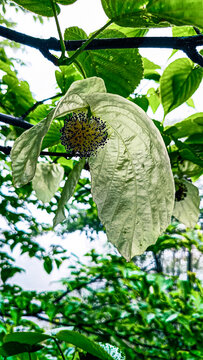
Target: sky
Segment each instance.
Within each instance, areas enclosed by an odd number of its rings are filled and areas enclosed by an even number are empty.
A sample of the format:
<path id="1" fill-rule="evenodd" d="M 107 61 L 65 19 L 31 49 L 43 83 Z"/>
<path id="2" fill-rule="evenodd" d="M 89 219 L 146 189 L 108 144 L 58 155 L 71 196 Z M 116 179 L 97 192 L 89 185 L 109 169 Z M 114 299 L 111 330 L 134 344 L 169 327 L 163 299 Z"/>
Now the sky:
<path id="1" fill-rule="evenodd" d="M 57 68 L 50 62 L 43 57 L 37 50 L 27 47 L 23 47 L 23 52 L 17 50 L 14 54 L 8 48 L 8 54 L 19 57 L 26 63 L 26 66 L 18 66 L 19 75 L 22 80 L 26 80 L 30 84 L 31 90 L 38 101 L 56 94 L 56 82 L 54 73 Z M 69 6 L 61 6 L 61 13 L 58 18 L 62 31 L 71 26 L 79 26 L 89 34 L 102 26 L 106 23 L 107 18 L 102 8 L 100 0 L 79 0 Z M 14 255 L 18 258 L 19 265 L 26 268 L 26 275 L 16 275 L 14 280 L 20 282 L 27 289 L 36 289 L 41 290 L 50 289 L 49 284 L 51 280 L 51 288 L 57 287 L 54 281 L 67 274 L 67 266 L 65 263 L 60 271 L 55 270 L 49 276 L 41 269 L 42 265 L 36 259 L 28 259 L 24 256 L 20 257 L 19 249 L 17 249 Z M 7 13 L 7 18 L 9 18 L 17 23 L 15 30 L 37 37 L 44 38 L 54 37 L 58 38 L 54 19 L 45 20 L 42 26 L 39 21 L 34 22 L 31 14 L 16 13 L 11 6 Z M 65 245 L 63 240 L 62 246 L 67 246 L 69 253 L 74 252 L 80 257 L 95 246 L 101 251 L 106 243 L 106 239 L 105 235 L 91 244 L 86 237 L 78 233 L 67 236 Z M 196 109 L 190 108 L 186 104 L 173 111 L 166 117 L 166 123 L 173 123 L 182 119 L 184 113 L 184 118 L 198 111 L 202 111 L 202 107 L 203 85 L 193 97 Z M 167 49 L 140 49 L 141 55 L 158 64 L 164 69 L 168 63 L 168 58 L 173 50 Z M 53 232 L 49 237 L 43 236 L 40 240 L 41 245 L 47 247 L 50 243 L 59 243 L 59 240 Z M 154 29 L 149 32 L 149 36 L 171 36 L 171 29 Z M 161 121 L 163 116 L 163 111 L 160 106 L 155 115 L 149 110 L 149 116 Z M 146 86 L 154 86 L 143 80 L 138 89 L 138 91 L 146 90 Z M 170 61 L 172 61 L 179 57 L 186 57 L 182 52 L 178 52 Z M 37 275 L 33 278 L 33 270 L 36 274 L 36 269 L 40 276 L 40 283 Z M 104 251 L 114 248 L 110 247 Z"/>

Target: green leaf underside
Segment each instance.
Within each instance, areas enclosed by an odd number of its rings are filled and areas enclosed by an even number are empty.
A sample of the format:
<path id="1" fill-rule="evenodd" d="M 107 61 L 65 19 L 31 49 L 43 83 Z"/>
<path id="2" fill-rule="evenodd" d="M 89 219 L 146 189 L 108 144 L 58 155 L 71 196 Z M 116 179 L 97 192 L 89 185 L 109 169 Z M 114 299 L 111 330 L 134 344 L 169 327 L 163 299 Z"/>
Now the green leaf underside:
<path id="1" fill-rule="evenodd" d="M 38 14 L 42 16 L 52 17 L 53 16 L 53 12 L 50 0 L 45 0 L 41 1 L 37 0 L 14 0 L 14 2 L 26 9 L 30 11 Z M 60 9 L 57 4 L 56 7 L 58 14 L 60 11 Z"/>
<path id="2" fill-rule="evenodd" d="M 177 219 L 187 227 L 193 228 L 197 223 L 199 216 L 199 210 L 200 200 L 198 188 L 192 184 L 192 183 L 182 179 L 182 183 L 186 185 L 187 189 L 187 193 L 186 197 L 182 200 L 181 201 L 177 201 L 176 200 L 174 209 L 173 214 Z"/>
<path id="3" fill-rule="evenodd" d="M 93 341 L 89 339 L 83 335 L 73 331 L 66 330 L 62 330 L 57 333 L 56 336 L 58 339 L 69 343 L 75 345 L 75 346 L 80 348 L 92 355 L 102 360 L 113 360 L 112 356 L 107 353 L 102 347 Z"/>
<path id="4" fill-rule="evenodd" d="M 32 345 L 16 342 L 12 341 L 10 342 L 5 343 L 1 346 L 0 347 L 0 355 L 3 355 L 1 356 L 6 357 L 21 354 L 26 352 L 27 353 L 32 353 L 42 349 L 44 347 L 40 345 Z"/>
<path id="5" fill-rule="evenodd" d="M 93 198 L 97 205 L 99 216 L 106 229 L 108 240 L 114 244 L 125 258 L 129 259 L 136 255 L 141 254 L 150 244 L 154 243 L 159 235 L 167 226 L 170 222 L 174 204 L 174 186 L 168 156 L 163 142 L 159 132 L 151 121 L 142 110 L 132 103 L 116 95 L 108 94 L 94 94 L 94 96 L 88 96 L 88 102 L 93 113 L 108 124 L 110 137 L 105 147 L 99 151 L 96 157 L 90 159 L 90 169 L 92 181 L 92 190 Z"/>
<path id="6" fill-rule="evenodd" d="M 33 190 L 35 190 L 37 198 L 43 202 L 45 203 L 50 201 L 51 199 L 54 195 L 57 190 L 62 179 L 63 179 L 64 171 L 63 167 L 59 164 L 51 163 L 52 164 L 46 163 L 38 163 L 37 166 L 35 175 L 32 181 Z"/>
<path id="7" fill-rule="evenodd" d="M 203 134 L 203 112 L 199 112 L 201 113 L 196 113 L 192 115 L 180 122 L 172 126 L 170 126 L 165 129 L 165 133 L 173 136 L 177 138 L 182 138 L 197 134 Z"/>
<path id="8" fill-rule="evenodd" d="M 113 19 L 116 24 L 127 27 L 165 27 L 169 24 L 179 25 L 195 25 L 201 28 L 203 27 L 202 8 L 202 0 L 186 0 L 181 2 L 176 0 L 136 0 L 138 1 L 130 0 L 101 0 L 103 8 L 107 16 L 111 19 Z"/>
<path id="9" fill-rule="evenodd" d="M 34 332 L 14 332 L 16 333 L 9 334 L 4 337 L 4 343 L 9 342 L 15 342 L 27 344 L 32 345 L 34 345 L 43 341 L 49 338 L 51 338 L 51 336 Z"/>
<path id="10" fill-rule="evenodd" d="M 79 61 L 83 68 L 87 77 L 97 76 L 102 78 L 104 81 L 108 92 L 112 93 L 116 93 L 122 96 L 126 97 L 130 95 L 141 81 L 143 74 L 143 69 L 141 57 L 137 49 L 109 49 L 105 50 L 85 51 L 77 57 L 77 61 Z M 76 27 L 72 27 L 65 30 L 65 40 L 72 40 L 87 39 L 87 36 L 83 30 Z M 126 36 L 123 33 L 117 30 L 105 30 L 97 38 L 122 38 Z"/>
<path id="11" fill-rule="evenodd" d="M 12 168 L 14 184 L 16 187 L 20 187 L 28 183 L 33 178 L 35 173 L 37 160 L 41 150 L 42 141 L 45 135 L 48 130 L 52 120 L 54 116 L 55 111 L 51 111 L 47 117 L 36 125 L 30 129 L 26 131 L 20 136 L 16 139 L 12 148 L 11 153 Z"/>
<path id="12" fill-rule="evenodd" d="M 54 227 L 58 224 L 62 222 L 66 217 L 65 216 L 64 209 L 65 211 L 65 206 L 68 201 L 74 193 L 74 191 L 80 177 L 80 175 L 85 163 L 85 159 L 82 159 L 77 163 L 71 171 L 67 179 L 64 187 L 62 191 L 60 200 L 59 201 L 58 206 L 55 217 L 54 216 L 53 225 Z"/>
<path id="13" fill-rule="evenodd" d="M 203 69 L 199 67 L 195 67 L 192 61 L 188 59 L 182 58 L 176 60 L 169 65 L 165 70 L 161 78 L 161 82 L 160 86 L 162 103 L 164 110 L 165 115 L 182 104 L 188 99 L 189 99 L 199 86 L 202 79 L 203 73 Z"/>

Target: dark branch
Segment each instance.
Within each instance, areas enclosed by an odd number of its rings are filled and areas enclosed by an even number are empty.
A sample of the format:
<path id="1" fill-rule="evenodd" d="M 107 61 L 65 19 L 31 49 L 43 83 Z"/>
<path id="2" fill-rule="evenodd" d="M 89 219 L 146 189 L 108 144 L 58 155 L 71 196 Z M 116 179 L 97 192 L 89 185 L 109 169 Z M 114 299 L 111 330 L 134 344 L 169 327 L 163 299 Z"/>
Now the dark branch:
<path id="1" fill-rule="evenodd" d="M 104 39 L 95 39 L 89 44 L 87 46 L 84 51 L 87 50 L 110 49 L 140 48 L 168 48 L 180 50 L 184 51 L 192 60 L 201 66 L 203 66 L 203 57 L 197 52 L 196 47 L 203 45 L 203 34 L 197 34 L 199 35 L 184 37 L 142 37 L 126 38 Z M 49 60 L 56 65 L 58 65 L 58 58 L 51 54 L 49 50 L 61 51 L 60 42 L 56 38 L 43 39 L 37 38 L 23 34 L 13 30 L 0 26 L 0 35 L 8 39 L 37 49 Z M 66 50 L 70 51 L 77 50 L 86 40 L 66 41 L 65 40 Z"/>
<path id="2" fill-rule="evenodd" d="M 7 124 L 16 126 L 26 130 L 31 128 L 33 125 L 23 120 L 21 119 L 23 118 L 16 117 L 9 115 L 1 113 L 0 114 L 0 122 L 6 123 Z"/>
<path id="3" fill-rule="evenodd" d="M 75 154 L 68 153 L 58 152 L 42 151 L 40 152 L 40 156 L 52 156 L 63 157 L 67 158 L 75 156 L 73 155 Z M 9 155 L 11 151 L 11 147 L 7 146 L 0 146 L 0 152 L 2 152 L 6 155 Z"/>

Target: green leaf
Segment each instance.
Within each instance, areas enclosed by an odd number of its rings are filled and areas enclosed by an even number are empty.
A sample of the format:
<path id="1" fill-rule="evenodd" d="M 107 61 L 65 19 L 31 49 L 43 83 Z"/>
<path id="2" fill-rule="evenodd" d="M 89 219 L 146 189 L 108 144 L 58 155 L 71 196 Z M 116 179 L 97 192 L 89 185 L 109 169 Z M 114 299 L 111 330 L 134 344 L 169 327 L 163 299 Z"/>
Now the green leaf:
<path id="1" fill-rule="evenodd" d="M 42 0 L 44 1 L 36 0 L 14 0 L 14 2 L 26 9 L 30 11 L 38 14 L 42 16 L 52 17 L 53 16 L 53 12 L 50 0 Z M 56 9 L 58 13 L 60 12 L 60 8 L 56 5 Z M 59 2 L 58 0 L 57 2 Z"/>
<path id="2" fill-rule="evenodd" d="M 192 36 L 197 35 L 196 31 L 195 31 L 193 26 L 173 26 L 172 29 L 172 33 L 173 37 L 179 37 L 188 36 Z"/>
<path id="3" fill-rule="evenodd" d="M 146 112 L 148 110 L 149 104 L 148 97 L 147 99 L 146 95 L 136 95 L 136 97 L 134 99 L 132 98 L 129 99 L 140 107 Z"/>
<path id="4" fill-rule="evenodd" d="M 27 344 L 32 345 L 34 345 L 43 341 L 49 338 L 51 338 L 51 336 L 45 334 L 34 332 L 14 332 L 16 333 L 9 334 L 5 336 L 3 340 L 5 342 L 3 343 L 11 342 L 15 342 Z"/>
<path id="5" fill-rule="evenodd" d="M 53 268 L 52 261 L 52 260 L 49 256 L 45 256 L 44 258 L 44 262 L 43 264 L 45 271 L 49 274 L 50 274 Z"/>
<path id="6" fill-rule="evenodd" d="M 187 227 L 193 228 L 197 223 L 199 216 L 199 210 L 200 200 L 198 188 L 191 183 L 183 179 L 180 181 L 186 186 L 187 190 L 186 196 L 183 200 L 177 201 L 175 201 L 175 205 L 174 209 L 173 214 L 177 219 Z"/>
<path id="7" fill-rule="evenodd" d="M 156 64 L 144 57 L 142 57 L 143 64 L 144 68 L 144 76 L 145 76 L 149 75 L 154 74 L 154 73 L 160 75 L 154 70 L 158 69 L 162 69 L 161 68 L 160 66 Z"/>
<path id="8" fill-rule="evenodd" d="M 32 345 L 16 342 L 13 341 L 5 343 L 1 346 L 0 347 L 0 355 L 5 356 L 3 357 L 11 356 L 19 354 L 26 352 L 32 353 L 42 349 L 43 347 L 40 345 Z"/>
<path id="9" fill-rule="evenodd" d="M 203 112 L 199 112 L 201 113 L 196 113 L 192 115 L 180 122 L 172 126 L 169 126 L 165 128 L 165 133 L 169 135 L 171 135 L 177 138 L 182 138 L 198 134 L 203 134 Z"/>
<path id="10" fill-rule="evenodd" d="M 201 9 L 202 9 L 202 0 L 185 0 L 184 2 L 175 0 L 129 0 L 124 2 L 123 0 L 101 0 L 103 8 L 107 16 L 120 26 L 131 27 L 165 27 L 169 24 L 180 25 L 195 25 L 201 28 L 203 27 L 203 22 Z"/>
<path id="11" fill-rule="evenodd" d="M 203 73 L 203 69 L 198 66 L 194 66 L 194 63 L 188 59 L 182 58 L 174 61 L 166 68 L 161 77 L 160 87 L 161 93 L 161 99 L 163 106 L 165 115 L 174 109 L 182 104 L 188 99 L 189 99 L 199 86 L 202 79 Z"/>
<path id="12" fill-rule="evenodd" d="M 54 227 L 65 219 L 65 215 L 64 210 L 66 204 L 73 194 L 76 186 L 80 177 L 80 175 L 85 163 L 85 159 L 82 159 L 77 163 L 71 171 L 67 179 L 61 194 L 61 197 L 59 201 L 58 206 L 55 217 L 54 216 L 53 225 Z"/>
<path id="13" fill-rule="evenodd" d="M 202 147 L 198 146 L 196 150 L 196 147 L 194 143 L 194 147 L 192 144 L 187 144 L 187 141 L 183 142 L 174 138 L 173 139 L 179 151 L 179 153 L 183 159 L 188 160 L 202 167 L 203 167 L 203 152 L 201 151 Z M 196 134 L 195 137 L 196 137 L 200 134 Z M 201 137 L 201 134 L 200 135 Z"/>
<path id="14" fill-rule="evenodd" d="M 61 66 L 59 67 L 61 71 L 57 70 L 55 71 L 55 75 L 58 86 L 60 87 L 63 93 L 65 93 L 69 88 L 71 84 L 75 81 L 82 79 L 82 75 L 80 73 L 76 68 L 74 64 L 72 64 L 68 66 Z"/>
<path id="15" fill-rule="evenodd" d="M 141 28 L 137 28 L 131 27 L 133 28 L 127 27 L 123 27 L 118 25 L 114 23 L 109 26 L 108 27 L 109 30 L 116 30 L 123 33 L 126 37 L 143 37 L 147 34 L 149 30 L 147 29 Z"/>
<path id="16" fill-rule="evenodd" d="M 150 88 L 147 92 L 147 98 L 149 102 L 149 104 L 154 114 L 156 112 L 160 104 L 160 98 L 157 92 L 154 88 Z"/>
<path id="17" fill-rule="evenodd" d="M 36 125 L 22 133 L 15 141 L 11 151 L 11 156 L 13 176 L 14 184 L 16 187 L 20 187 L 26 184 L 33 179 L 35 173 L 37 161 L 38 157 L 40 153 L 42 141 L 45 135 L 48 130 L 52 120 L 54 116 L 55 110 L 51 111 L 47 117 Z"/>
<path id="18" fill-rule="evenodd" d="M 61 136 L 60 129 L 63 127 L 64 123 L 65 122 L 61 121 L 56 120 L 58 121 L 53 121 L 50 127 L 43 140 L 41 148 L 42 150 L 53 146 L 58 144 L 60 141 Z"/>
<path id="19" fill-rule="evenodd" d="M 62 5 L 69 5 L 74 3 L 78 0 L 57 0 L 56 2 Z"/>
<path id="20" fill-rule="evenodd" d="M 194 102 L 192 98 L 189 98 L 186 102 L 187 105 L 193 108 L 195 108 L 195 106 Z"/>
<path id="21" fill-rule="evenodd" d="M 63 179 L 64 171 L 63 167 L 59 164 L 51 163 L 38 163 L 37 166 L 34 178 L 33 177 L 32 183 L 33 189 L 36 193 L 37 198 L 43 202 L 46 203 L 46 202 L 50 202 L 51 199 L 54 195 L 57 190 L 62 179 Z"/>
<path id="22" fill-rule="evenodd" d="M 85 51 L 77 57 L 77 60 L 81 65 L 85 72 L 87 77 L 97 76 L 102 78 L 104 81 L 108 92 L 115 93 L 126 97 L 130 95 L 141 81 L 143 74 L 142 60 L 137 49 L 108 49 L 106 50 L 101 50 Z M 72 27 L 65 30 L 65 40 L 71 40 L 86 39 L 87 37 L 83 30 L 76 27 Z M 104 30 L 97 38 L 122 38 L 126 36 L 123 33 L 117 30 Z"/>
<path id="23" fill-rule="evenodd" d="M 83 335 L 74 331 L 65 330 L 61 330 L 54 336 L 59 340 L 67 342 L 76 346 L 87 352 L 92 355 L 102 360 L 113 360 L 114 358 L 110 355 L 99 345 L 93 341 L 89 339 Z"/>
<path id="24" fill-rule="evenodd" d="M 125 258 L 129 259 L 136 255 L 141 254 L 149 245 L 154 243 L 159 235 L 167 226 L 170 222 L 174 204 L 174 188 L 169 159 L 161 135 L 153 123 L 139 107 L 117 95 L 109 94 L 95 94 L 87 97 L 92 113 L 104 120 L 109 129 L 109 139 L 105 147 L 99 150 L 97 156 L 90 159 L 90 169 L 92 181 L 92 190 L 93 198 L 97 205 L 99 217 L 106 229 L 108 240 L 114 244 Z"/>
<path id="25" fill-rule="evenodd" d="M 203 173 L 203 169 L 202 167 L 198 165 L 193 163 L 193 162 L 186 160 L 182 161 L 184 162 L 179 163 L 179 169 L 182 174 L 187 176 L 188 177 L 201 176 Z"/>

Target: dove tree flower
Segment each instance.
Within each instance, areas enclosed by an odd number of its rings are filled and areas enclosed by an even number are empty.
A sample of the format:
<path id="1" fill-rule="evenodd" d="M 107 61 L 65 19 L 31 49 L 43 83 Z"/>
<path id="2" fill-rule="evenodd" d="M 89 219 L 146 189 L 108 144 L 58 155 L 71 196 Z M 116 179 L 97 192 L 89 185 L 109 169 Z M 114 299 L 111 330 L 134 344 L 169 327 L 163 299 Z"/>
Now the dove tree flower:
<path id="1" fill-rule="evenodd" d="M 98 214 L 106 230 L 108 240 L 113 243 L 124 257 L 129 260 L 134 256 L 143 253 L 148 246 L 156 242 L 157 237 L 163 232 L 170 222 L 174 207 L 174 182 L 169 159 L 165 145 L 158 130 L 152 121 L 141 108 L 130 101 L 118 95 L 107 93 L 104 82 L 101 78 L 94 77 L 74 82 L 64 96 L 46 118 L 22 134 L 15 142 L 11 154 L 14 184 L 18 187 L 22 186 L 34 178 L 43 138 L 49 130 L 52 121 L 56 118 L 66 117 L 64 126 L 61 130 L 62 134 L 62 143 L 67 145 L 67 151 L 72 150 L 81 158 L 75 166 L 67 179 L 58 204 L 58 208 L 54 220 L 54 227 L 65 219 L 64 206 L 73 194 L 85 162 L 89 161 L 93 198 L 98 208 Z"/>

